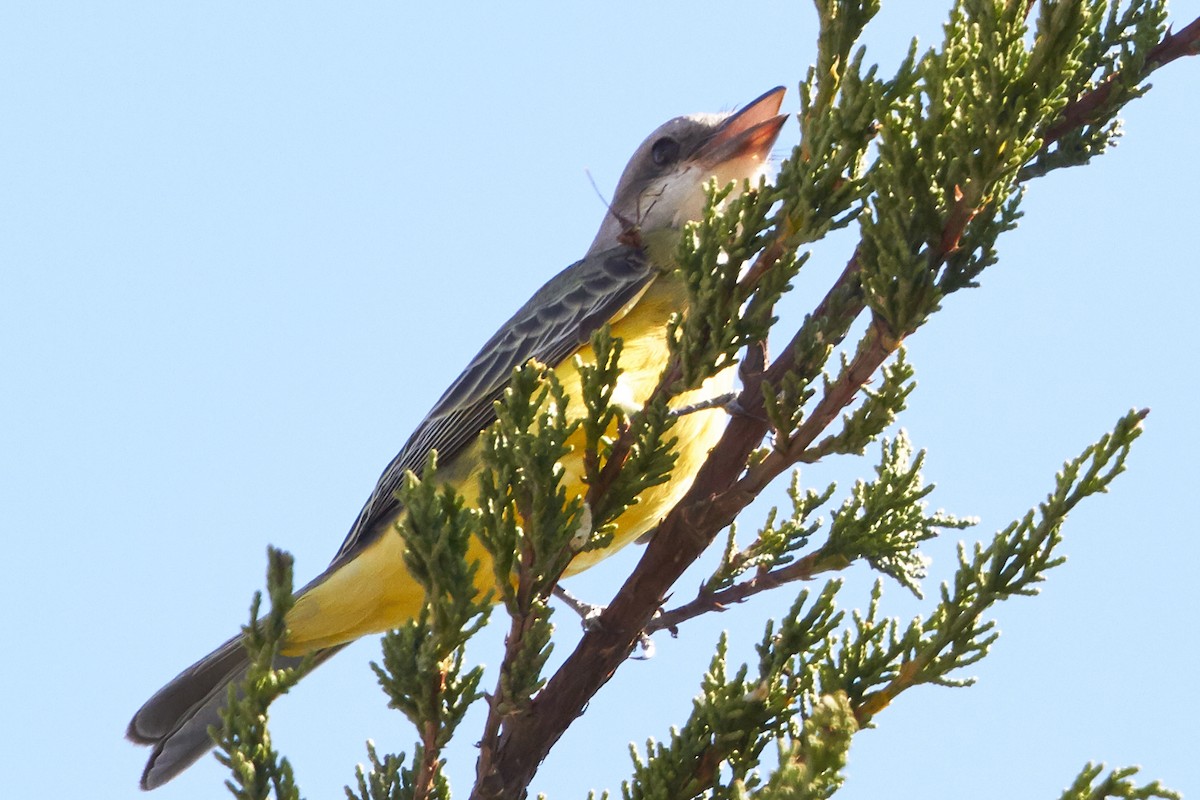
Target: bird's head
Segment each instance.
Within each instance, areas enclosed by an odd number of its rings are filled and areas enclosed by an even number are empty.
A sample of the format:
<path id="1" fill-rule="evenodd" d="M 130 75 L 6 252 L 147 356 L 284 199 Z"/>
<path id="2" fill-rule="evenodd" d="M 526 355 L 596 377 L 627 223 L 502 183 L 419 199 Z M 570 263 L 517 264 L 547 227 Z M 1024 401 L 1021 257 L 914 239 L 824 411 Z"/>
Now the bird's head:
<path id="1" fill-rule="evenodd" d="M 705 203 L 704 184 L 713 177 L 720 186 L 734 180 L 739 186 L 745 178 L 753 182 L 766 170 L 769 154 L 787 117 L 778 114 L 786 88 L 777 86 L 737 112 L 677 117 L 660 126 L 638 147 L 621 176 L 610 209 L 588 254 L 614 248 L 631 228 L 647 234 L 666 229 L 680 229 L 688 220 L 700 219 Z"/>

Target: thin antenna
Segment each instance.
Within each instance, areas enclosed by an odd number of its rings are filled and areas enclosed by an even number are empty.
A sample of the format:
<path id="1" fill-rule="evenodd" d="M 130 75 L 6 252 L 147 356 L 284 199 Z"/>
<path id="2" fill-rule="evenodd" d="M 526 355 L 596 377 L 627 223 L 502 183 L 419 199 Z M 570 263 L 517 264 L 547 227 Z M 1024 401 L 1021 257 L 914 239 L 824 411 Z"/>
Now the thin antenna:
<path id="1" fill-rule="evenodd" d="M 585 168 L 585 172 L 593 189 L 598 197 L 605 206 L 609 214 L 620 223 L 624 231 L 627 232 L 637 227 L 637 223 L 632 222 L 616 211 L 600 189 L 589 169 Z"/>
<path id="2" fill-rule="evenodd" d="M 653 195 L 653 199 L 643 212 L 641 208 L 642 200 L 649 196 L 646 194 L 640 195 L 638 199 L 638 209 L 637 214 L 639 227 L 643 219 L 647 218 L 657 203 L 662 197 L 666 190 L 666 185 L 660 187 L 657 193 Z"/>

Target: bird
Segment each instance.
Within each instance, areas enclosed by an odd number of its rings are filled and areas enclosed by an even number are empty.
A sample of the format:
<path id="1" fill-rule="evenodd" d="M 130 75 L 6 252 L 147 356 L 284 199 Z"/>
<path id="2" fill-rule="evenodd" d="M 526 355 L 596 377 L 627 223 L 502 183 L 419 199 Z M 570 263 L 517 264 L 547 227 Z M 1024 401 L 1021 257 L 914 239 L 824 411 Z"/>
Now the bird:
<path id="1" fill-rule="evenodd" d="M 614 393 L 630 403 L 644 403 L 668 362 L 667 321 L 688 304 L 684 282 L 671 272 L 672 254 L 686 223 L 701 218 L 706 202 L 705 183 L 714 178 L 719 185 L 757 181 L 769 166 L 769 154 L 788 116 L 779 114 L 786 88 L 777 86 L 737 111 L 676 117 L 655 129 L 633 153 L 618 182 L 610 207 L 585 257 L 549 280 L 490 338 L 429 411 L 385 470 L 327 569 L 299 590 L 286 620 L 288 632 L 276 666 L 294 666 L 308 653 L 319 664 L 359 637 L 399 627 L 419 613 L 425 594 L 403 565 L 404 543 L 394 529 L 405 513 L 396 495 L 407 470 L 420 475 L 431 451 L 438 453 L 438 479 L 454 486 L 470 503 L 475 497 L 483 432 L 495 418 L 494 402 L 502 395 L 513 370 L 534 358 L 554 370 L 568 397 L 579 396 L 580 378 L 574 357 L 592 361 L 591 335 L 607 323 L 613 338 L 622 339 L 621 372 Z M 218 723 L 229 688 L 246 674 L 248 659 L 239 633 L 186 669 L 153 695 L 134 715 L 125 734 L 132 742 L 153 747 L 139 784 L 146 791 L 172 780 L 214 746 L 207 728 Z M 652 530 L 683 495 L 725 426 L 725 410 L 714 407 L 679 416 L 674 427 L 677 457 L 670 481 L 647 489 L 616 521 L 616 532 L 607 549 L 578 553 L 566 573 L 575 574 Z M 729 367 L 671 402 L 675 408 L 694 405 L 729 392 L 735 372 Z M 578 449 L 563 462 L 568 489 L 583 497 L 582 462 Z M 474 541 L 467 557 L 483 561 L 476 575 L 491 576 L 487 553 Z M 632 230 L 638 242 L 655 242 L 655 246 L 629 244 Z"/>

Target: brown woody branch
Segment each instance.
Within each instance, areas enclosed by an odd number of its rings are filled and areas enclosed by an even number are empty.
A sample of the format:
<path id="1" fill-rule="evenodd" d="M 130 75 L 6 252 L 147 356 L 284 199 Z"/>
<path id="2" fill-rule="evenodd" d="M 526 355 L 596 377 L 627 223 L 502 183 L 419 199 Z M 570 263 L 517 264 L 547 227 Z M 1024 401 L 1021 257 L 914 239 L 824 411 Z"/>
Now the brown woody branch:
<path id="1" fill-rule="evenodd" d="M 800 457 L 897 346 L 900 338 L 875 323 L 852 363 L 788 442 L 786 453 L 773 452 L 739 480 L 751 455 L 769 431 L 763 397 L 764 385 L 780 385 L 787 374 L 817 375 L 824 363 L 797 363 L 803 331 L 799 331 L 769 368 L 743 375 L 744 388 L 736 403 L 744 412 L 733 417 L 683 499 L 661 522 L 636 568 L 576 648 L 532 702 L 529 713 L 509 719 L 496 748 L 487 754 L 487 769 L 478 770 L 473 800 L 523 797 L 537 769 L 554 744 L 635 647 L 671 587 L 708 546 L 767 485 Z M 857 252 L 813 313 L 813 320 L 819 320 L 831 345 L 840 343 L 855 319 L 866 309 L 858 277 L 861 268 Z M 930 264 L 939 264 L 946 255 L 930 252 Z M 795 580 L 803 568 L 791 565 Z"/>
<path id="2" fill-rule="evenodd" d="M 592 628 L 532 702 L 529 712 L 510 718 L 471 795 L 476 800 L 524 797 L 536 770 L 562 734 L 628 656 L 674 582 L 772 479 L 797 461 L 908 333 L 887 331 L 876 322 L 847 370 L 826 394 L 783 450 L 774 452 L 740 478 L 753 451 L 769 432 L 763 400 L 764 383 L 779 385 L 786 374 L 815 375 L 822 365 L 796 363 L 800 332 L 766 370 L 743 370 L 744 387 L 737 404 L 746 412 L 732 418 L 724 434 L 697 475 L 689 492 L 661 523 L 639 563 Z M 838 343 L 865 307 L 858 281 L 857 253 L 813 314 L 832 343 Z M 1070 103 L 1042 137 L 1045 149 L 1071 130 L 1089 122 L 1111 97 L 1114 83 L 1110 80 Z M 1200 22 L 1198 18 L 1176 34 L 1168 33 L 1149 54 L 1142 77 L 1173 60 L 1200 52 Z M 802 560 L 758 578 L 764 589 L 737 588 L 745 597 L 784 582 L 803 579 L 813 563 Z M 945 230 L 940 243 L 957 243 L 962 230 Z M 967 225 L 972 214 L 959 214 L 947 229 Z M 930 252 L 930 266 L 935 269 L 945 257 L 946 252 Z M 673 623 L 656 623 L 658 629 L 691 617 L 681 617 Z M 779 253 L 760 263 L 772 265 Z"/>
<path id="3" fill-rule="evenodd" d="M 1118 75 L 1114 74 L 1096 88 L 1067 104 L 1057 122 L 1051 124 L 1043 136 L 1042 152 L 1069 132 L 1096 121 L 1098 112 L 1105 107 L 1111 98 Z M 1148 54 L 1142 73 L 1138 77 L 1139 81 L 1144 79 L 1157 69 L 1181 57 L 1200 54 L 1200 18 L 1197 18 L 1177 33 L 1167 32 L 1159 43 Z"/>
<path id="4" fill-rule="evenodd" d="M 422 800 L 433 796 L 433 788 L 436 777 L 440 769 L 440 751 L 437 741 L 439 722 L 435 720 L 427 720 L 421 727 L 422 750 L 421 759 L 414 784 L 413 797 Z M 442 669 L 437 672 L 437 683 L 431 691 L 435 704 L 444 688 L 446 675 Z M 438 704 L 431 706 L 438 709 Z"/>
<path id="5" fill-rule="evenodd" d="M 493 772 L 493 762 L 497 755 L 502 727 L 511 718 L 514 699 L 508 690 L 511 665 L 519 658 L 531 630 L 536 623 L 532 607 L 534 598 L 532 565 L 535 557 L 531 544 L 527 540 L 523 542 L 515 590 L 517 611 L 511 615 L 509 632 L 505 640 L 505 655 L 501 665 L 494 693 L 486 697 L 488 711 L 479 745 L 480 755 L 477 764 L 477 776 L 482 783 L 482 777 Z"/>
<path id="6" fill-rule="evenodd" d="M 842 562 L 837 562 L 825 557 L 821 550 L 816 550 L 783 567 L 758 573 L 748 580 L 718 591 L 701 590 L 694 599 L 675 608 L 656 615 L 644 630 L 648 635 L 665 629 L 674 634 L 681 623 L 710 612 L 721 612 L 731 605 L 743 602 L 753 596 L 788 583 L 813 579 L 816 575 L 847 566 Z"/>
<path id="7" fill-rule="evenodd" d="M 734 490 L 756 496 L 774 479 L 803 459 L 809 447 L 817 438 L 852 401 L 860 389 L 868 383 L 870 378 L 899 345 L 899 340 L 890 335 L 882 333 L 882 327 L 877 318 L 850 365 L 824 394 L 817 406 L 789 439 L 785 447 L 771 452 L 734 485 Z"/>
<path id="8" fill-rule="evenodd" d="M 768 431 L 762 394 L 764 380 L 778 383 L 789 370 L 819 371 L 821 364 L 796 365 L 792 345 L 764 372 L 749 376 L 738 403 L 747 413 L 735 415 L 681 503 L 663 520 L 639 564 L 593 627 L 535 699 L 529 713 L 512 719 L 500 737 L 499 748 L 488 769 L 479 771 L 473 798 L 521 798 L 537 768 L 555 742 L 629 654 L 673 583 L 755 495 L 733 489 L 750 455 Z M 831 338 L 840 339 L 864 307 L 857 295 L 857 264 L 853 261 L 815 313 L 828 321 Z"/>

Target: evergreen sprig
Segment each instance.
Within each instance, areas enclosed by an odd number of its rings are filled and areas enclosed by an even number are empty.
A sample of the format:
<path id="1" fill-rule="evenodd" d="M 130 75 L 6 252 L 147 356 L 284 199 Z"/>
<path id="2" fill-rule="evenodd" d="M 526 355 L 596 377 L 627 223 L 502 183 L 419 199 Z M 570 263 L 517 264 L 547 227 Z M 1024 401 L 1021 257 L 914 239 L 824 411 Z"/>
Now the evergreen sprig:
<path id="1" fill-rule="evenodd" d="M 800 86 L 800 142 L 782 165 L 775 185 L 708 186 L 708 209 L 683 232 L 672 277 L 687 286 L 688 308 L 669 323 L 670 363 L 648 401 L 637 408 L 616 402 L 622 344 L 603 329 L 592 340 L 595 362 L 579 363 L 581 391 L 569 400 L 554 372 L 534 362 L 516 371 L 484 438 L 478 512 L 435 486 L 435 466 L 405 486 L 407 568 L 427 592 L 427 606 L 414 622 L 388 637 L 380 677 L 393 701 L 417 726 L 420 738 L 410 762 L 367 749 L 371 768 L 357 775 L 358 800 L 449 796 L 440 753 L 478 691 L 480 671 L 466 666 L 461 645 L 481 626 L 489 600 L 478 592 L 492 586 L 511 623 L 482 735 L 475 798 L 523 796 L 540 760 L 644 634 L 861 560 L 915 592 L 925 571 L 920 542 L 968 522 L 927 508 L 922 460 L 901 432 L 886 439 L 913 388 L 912 372 L 901 347 L 958 290 L 974 286 L 997 259 L 999 236 L 1017 226 L 1026 182 L 1054 169 L 1086 163 L 1116 140 L 1119 109 L 1146 90 L 1146 76 L 1168 61 L 1200 51 L 1196 22 L 1182 38 L 1166 34 L 1164 0 L 955 0 L 939 45 L 922 53 L 914 41 L 892 77 L 883 80 L 858 42 L 879 0 L 816 0 L 820 27 L 815 63 Z M 987 613 L 1000 600 L 1034 593 L 1048 571 L 1062 562 L 1060 525 L 1078 501 L 1106 489 L 1123 466 L 1144 412 L 1131 412 L 1106 436 L 1063 467 L 1047 500 L 984 543 L 960 547 L 957 569 L 930 612 L 904 625 L 883 613 L 881 580 L 864 608 L 845 615 L 833 603 L 842 584 L 829 580 L 814 600 L 804 591 L 781 621 L 768 623 L 756 665 L 730 668 L 722 637 L 686 724 L 638 754 L 624 797 L 829 797 L 841 784 L 849 741 L 902 692 L 919 684 L 966 686 L 963 670 L 985 656 L 998 635 Z M 627 585 L 559 672 L 548 681 L 542 674 L 551 646 L 549 594 L 579 553 L 610 544 L 614 521 L 673 469 L 673 399 L 743 358 L 743 386 L 729 430 L 678 509 L 669 513 Z M 266 705 L 313 663 L 279 655 L 291 576 L 272 577 L 272 617 L 259 622 L 257 599 L 246 635 L 254 662 L 218 735 L 241 797 L 297 796 L 289 766 L 275 754 L 265 729 Z M 785 346 L 766 347 L 777 303 L 810 256 L 799 249 L 857 221 L 859 240 L 842 273 Z M 739 550 L 731 527 L 723 560 L 693 601 L 650 619 L 684 569 L 770 482 L 793 471 L 790 514 L 772 511 L 753 542 Z M 795 465 L 863 452 L 882 438 L 874 479 L 858 481 L 825 526 L 817 515 L 835 491 L 802 490 Z M 1174 797 L 1157 783 L 1135 786 L 1131 771 L 1088 766 L 1063 797 Z M 563 462 L 570 455 L 580 463 L 587 497 L 567 495 Z M 764 767 L 763 756 L 774 742 L 779 764 Z M 842 342 L 852 330 L 865 330 L 857 344 Z M 828 369 L 833 354 L 841 353 L 841 370 Z"/>
<path id="2" fill-rule="evenodd" d="M 644 407 L 634 409 L 621 407 L 614 394 L 622 371 L 619 364 L 623 341 L 613 338 L 605 326 L 592 336 L 594 361 L 586 363 L 577 357 L 574 361 L 580 377 L 580 392 L 585 412 L 580 422 L 584 436 L 583 452 L 584 482 L 588 487 L 586 501 L 592 529 L 583 550 L 606 548 L 611 542 L 616 520 L 637 501 L 643 491 L 668 481 L 676 459 L 675 446 L 678 440 L 669 434 L 677 417 L 669 404 L 670 392 L 655 393 Z"/>
<path id="3" fill-rule="evenodd" d="M 547 600 L 573 556 L 588 543 L 591 533 L 591 516 L 581 498 L 567 496 L 562 460 L 571 451 L 569 440 L 581 423 L 568 417 L 568 399 L 553 372 L 534 361 L 516 370 L 502 398 L 496 403 L 497 421 L 487 430 L 482 458 L 485 467 L 480 478 L 481 525 L 478 538 L 493 559 L 495 581 L 512 622 L 506 655 L 500 670 L 497 690 L 490 700 L 493 713 L 501 719 L 525 707 L 542 682 L 541 670 L 551 651 L 551 609 Z"/>
<path id="4" fill-rule="evenodd" d="M 603 332 L 597 338 L 603 351 L 588 378 L 587 422 L 572 417 L 567 396 L 554 372 L 533 361 L 515 370 L 502 398 L 496 402 L 497 421 L 484 433 L 483 470 L 479 478 L 481 518 L 478 538 L 493 560 L 494 577 L 510 620 L 504 656 L 499 666 L 495 688 L 488 698 L 488 713 L 480 743 L 481 753 L 477 769 L 481 781 L 486 779 L 506 724 L 528 711 L 534 695 L 544 683 L 543 669 L 552 649 L 551 594 L 573 557 L 597 540 L 592 513 L 582 497 L 568 497 L 563 459 L 573 450 L 573 436 L 580 431 L 585 441 L 585 477 L 593 458 L 593 475 L 599 474 L 600 438 L 620 416 L 610 411 L 612 390 L 619 372 L 619 346 Z"/>
<path id="5" fill-rule="evenodd" d="M 857 712 L 864 721 L 887 705 L 901 690 L 924 683 L 952 686 L 970 685 L 971 680 L 953 675 L 984 657 L 997 637 L 994 621 L 983 619 L 984 612 L 998 602 L 1016 596 L 1032 596 L 1048 571 L 1066 560 L 1056 551 L 1061 543 L 1061 527 L 1068 513 L 1085 497 L 1107 491 L 1110 482 L 1124 470 L 1129 449 L 1140 434 L 1145 411 L 1131 411 L 1120 419 L 1114 429 L 1066 464 L 1056 477 L 1055 488 L 1041 505 L 999 532 L 988 545 L 977 544 L 969 550 L 960 546 L 959 565 L 952 581 L 942 586 L 940 603 L 925 619 L 914 621 L 900 634 L 894 624 L 889 634 L 889 658 L 900 657 L 900 662 L 889 674 L 871 673 L 866 680 L 854 679 L 860 687 L 880 687 L 864 693 Z"/>
<path id="6" fill-rule="evenodd" d="M 702 592 L 714 593 L 731 586 L 738 577 L 750 570 L 754 570 L 760 575 L 776 568 L 785 566 L 794 560 L 794 554 L 806 547 L 810 539 L 822 526 L 823 520 L 819 518 L 810 520 L 813 514 L 831 498 L 837 486 L 831 483 L 823 492 L 801 489 L 800 472 L 796 470 L 788 490 L 792 508 L 790 514 L 780 520 L 779 508 L 771 508 L 755 540 L 743 550 L 736 545 L 736 525 L 731 525 L 720 564 L 703 586 Z"/>
<path id="7" fill-rule="evenodd" d="M 1143 82 L 1148 73 L 1148 59 L 1166 31 L 1167 3 L 1163 0 L 1132 0 L 1124 4 L 1092 1 L 1082 6 L 1080 13 L 1086 21 L 1081 50 L 1065 83 L 1065 94 L 1068 98 L 1101 97 L 1101 102 L 1066 107 L 1066 113 L 1046 129 L 1043 145 L 1034 159 L 1021 169 L 1021 178 L 1027 180 L 1061 168 L 1083 165 L 1115 144 L 1120 135 L 1119 110 L 1151 88 Z M 1039 30 L 1053 28 L 1056 6 L 1043 6 L 1038 25 Z"/>
<path id="8" fill-rule="evenodd" d="M 591 527 L 582 499 L 567 496 L 563 459 L 572 450 L 569 440 L 581 423 L 568 417 L 568 399 L 553 372 L 540 364 L 532 362 L 515 370 L 502 398 L 496 402 L 497 421 L 485 432 L 482 459 L 485 468 L 480 476 L 481 542 L 492 557 L 500 598 L 512 614 L 526 613 L 535 597 L 547 598 L 572 557 L 587 540 L 588 529 L 582 542 L 572 543 L 583 527 Z"/>
<path id="9" fill-rule="evenodd" d="M 801 325 L 792 348 L 792 355 L 799 368 L 786 371 L 777 385 L 765 380 L 763 387 L 764 414 L 770 423 L 774 439 L 774 448 L 779 451 L 786 451 L 805 418 L 806 406 L 816 393 L 813 383 L 834 352 L 834 347 L 839 336 L 830 336 L 822 319 L 809 315 Z"/>
<path id="10" fill-rule="evenodd" d="M 794 665 L 822 657 L 828 646 L 829 635 L 841 619 L 832 602 L 838 586 L 832 581 L 810 605 L 808 592 L 802 592 L 776 631 L 769 625 L 761 646 L 757 675 L 751 678 L 748 666 L 742 665 L 731 676 L 727 663 L 727 638 L 722 634 L 688 721 L 680 728 L 671 730 L 668 743 L 647 742 L 645 755 L 631 746 L 634 769 L 633 779 L 622 786 L 624 800 L 644 800 L 702 796 L 718 798 L 742 797 L 763 783 L 758 768 L 764 751 L 770 743 L 803 738 L 794 720 L 813 688 L 804 669 L 797 670 Z"/>
<path id="11" fill-rule="evenodd" d="M 439 771 L 433 784 L 424 795 L 418 794 L 417 776 L 415 770 L 405 766 L 405 757 L 403 753 L 396 755 L 387 754 L 380 758 L 372 741 L 368 740 L 366 745 L 368 754 L 369 770 L 360 764 L 355 771 L 357 792 L 349 787 L 345 789 L 348 800 L 411 800 L 418 797 L 445 798 L 449 796 L 449 786 L 444 774 Z M 422 761 L 418 755 L 414 761 Z"/>
<path id="12" fill-rule="evenodd" d="M 1134 411 L 1121 418 L 1113 430 L 1064 465 L 1046 502 L 999 533 L 988 546 L 976 545 L 972 557 L 961 551 L 959 569 L 932 611 L 906 625 L 882 614 L 882 582 L 875 582 L 866 611 L 852 611 L 849 624 L 838 632 L 846 616 L 834 604 L 842 583 L 830 580 L 812 604 L 804 591 L 779 625 L 769 620 L 759 650 L 758 680 L 751 680 L 744 665 L 729 678 L 723 641 L 706 677 L 696 709 L 683 728 L 671 731 L 669 744 L 649 744 L 645 758 L 635 753 L 635 778 L 625 789 L 626 798 L 696 796 L 703 790 L 715 797 L 742 796 L 762 783 L 753 768 L 767 739 L 775 738 L 786 757 L 762 786 L 766 797 L 782 796 L 784 785 L 808 792 L 829 792 L 839 786 L 849 737 L 906 690 L 922 684 L 965 686 L 973 681 L 956 674 L 985 656 L 997 637 L 993 622 L 983 618 L 988 609 L 1008 597 L 1033 594 L 1046 572 L 1064 561 L 1056 552 L 1061 524 L 1070 510 L 1087 496 L 1104 491 L 1121 471 L 1146 412 Z M 913 548 L 904 555 L 913 556 L 922 531 L 936 520 L 959 528 L 965 524 L 941 514 L 915 515 L 928 491 L 920 479 L 920 457 L 914 459 L 906 441 L 901 437 L 882 446 L 883 456 L 874 486 L 859 485 L 832 520 L 830 543 L 806 557 L 818 563 L 843 544 L 858 557 L 871 557 L 864 550 L 888 536 L 849 533 L 863 520 L 896 518 L 880 527 L 907 532 L 900 539 Z M 807 724 L 820 712 L 832 715 L 829 731 Z M 750 696 L 765 703 L 753 717 L 741 704 Z M 791 721 L 796 715 L 807 721 L 798 729 Z M 807 516 L 812 503 L 797 504 Z M 719 755 L 724 763 L 709 763 Z"/>
<path id="13" fill-rule="evenodd" d="M 765 178 L 756 188 L 746 182 L 741 193 L 730 199 L 734 184 L 720 187 L 711 181 L 706 188 L 708 202 L 701 220 L 687 224 L 676 255 L 678 272 L 686 284 L 689 299 L 687 313 L 674 316 L 668 326 L 667 334 L 673 358 L 679 366 L 681 388 L 690 390 L 734 363 L 738 352 L 750 342 L 764 339 L 772 322 L 768 305 L 758 304 L 745 311 L 746 303 L 755 292 L 770 292 L 775 298 L 784 291 L 789 275 L 800 267 L 794 258 L 757 283 L 739 280 L 743 267 L 767 243 L 764 234 L 769 225 L 768 216 L 774 201 L 773 193 L 765 190 Z"/>
<path id="14" fill-rule="evenodd" d="M 477 689 L 484 673 L 481 667 L 465 669 L 465 644 L 485 624 L 491 608 L 491 593 L 477 589 L 479 562 L 468 558 L 471 539 L 478 529 L 478 520 L 457 493 L 439 479 L 435 453 L 430 455 L 420 478 L 409 471 L 397 496 L 408 512 L 396 527 L 405 544 L 405 566 L 424 591 L 424 602 L 417 617 L 385 635 L 382 642 L 382 664 L 370 664 L 389 699 L 389 707 L 402 711 L 419 733 L 411 767 L 404 767 L 404 755 L 378 758 L 372 744 L 367 743 L 371 771 L 357 770 L 358 795 L 347 786 L 348 797 L 360 799 L 450 797 L 441 755 L 470 706 L 482 695 Z"/>
<path id="15" fill-rule="evenodd" d="M 625 409 L 613 401 L 621 371 L 619 362 L 623 341 L 612 337 L 608 326 L 604 326 L 592 336 L 593 362 L 586 363 L 576 355 L 574 362 L 580 377 L 580 393 L 585 412 L 581 422 L 584 439 L 583 455 L 584 481 L 589 487 L 588 505 L 593 517 L 593 527 L 611 534 L 610 523 L 632 503 L 626 492 L 613 486 L 622 475 L 633 474 L 621 469 L 626 453 L 614 452 L 622 432 L 628 431 L 628 414 L 637 411 Z M 600 543 L 605 545 L 612 535 L 606 535 Z"/>
<path id="16" fill-rule="evenodd" d="M 813 703 L 800 732 L 779 742 L 778 764 L 761 790 L 752 795 L 757 800 L 825 800 L 833 795 L 845 782 L 844 770 L 848 761 L 849 748 L 854 734 L 859 730 L 858 725 L 845 694 L 836 693 L 821 696 Z"/>
<path id="17" fill-rule="evenodd" d="M 822 559 L 842 559 L 847 563 L 863 557 L 877 570 L 891 577 L 920 597 L 919 581 L 925 576 L 927 561 L 918 551 L 919 544 L 938 535 L 941 530 L 967 528 L 976 522 L 971 519 L 961 519 L 941 511 L 928 514 L 924 500 L 934 489 L 934 485 L 924 485 L 922 473 L 925 455 L 924 450 L 914 456 L 905 432 L 901 431 L 895 438 L 882 442 L 880 463 L 875 467 L 876 478 L 869 481 L 858 481 L 843 504 L 833 515 L 828 539 L 822 550 Z"/>
<path id="18" fill-rule="evenodd" d="M 243 627 L 243 644 L 249 657 L 249 664 L 245 678 L 229 688 L 226 706 L 221 711 L 221 724 L 209 730 L 219 748 L 216 757 L 233 775 L 225 784 L 237 800 L 299 800 L 300 794 L 291 765 L 274 747 L 268 727 L 268 708 L 273 701 L 286 692 L 311 670 L 316 660 L 312 655 L 301 658 L 282 657 L 280 652 L 287 633 L 286 616 L 293 605 L 293 559 L 291 555 L 273 547 L 268 549 L 267 591 L 272 607 L 265 618 L 259 617 L 263 593 L 256 592 L 252 600 L 249 623 Z"/>
<path id="19" fill-rule="evenodd" d="M 1061 800 L 1105 800 L 1112 798 L 1119 800 L 1149 800 L 1154 797 L 1163 800 L 1181 800 L 1182 795 L 1163 786 L 1157 780 L 1140 786 L 1129 780 L 1140 771 L 1138 767 L 1125 767 L 1112 770 L 1103 777 L 1104 765 L 1088 763 L 1061 796 Z"/>
<path id="20" fill-rule="evenodd" d="M 828 455 L 839 454 L 862 455 L 870 443 L 874 441 L 893 424 L 898 416 L 906 407 L 908 397 L 915 388 L 914 369 L 906 359 L 904 349 L 900 348 L 893 363 L 882 366 L 880 384 L 877 390 L 865 385 L 862 389 L 863 401 L 849 414 L 843 415 L 842 430 L 828 436 L 801 456 L 802 462 L 815 462 Z M 849 367 L 848 362 L 843 358 L 843 374 Z M 831 389 L 827 381 L 826 392 Z"/>
<path id="21" fill-rule="evenodd" d="M 820 23 L 817 65 L 811 67 L 799 88 L 801 140 L 789 157 L 781 165 L 773 196 L 782 201 L 773 219 L 775 231 L 782 232 L 788 247 L 798 247 L 819 240 L 832 231 L 847 226 L 860 211 L 869 187 L 865 180 L 868 150 L 877 133 L 877 120 L 889 88 L 876 78 L 878 66 L 863 67 L 866 50 L 860 47 L 851 59 L 850 52 L 865 26 L 878 11 L 880 3 L 869 1 L 860 3 L 818 2 Z"/>

